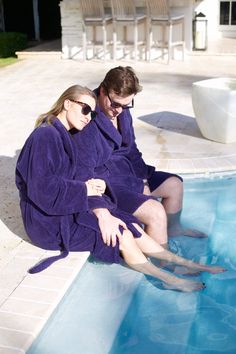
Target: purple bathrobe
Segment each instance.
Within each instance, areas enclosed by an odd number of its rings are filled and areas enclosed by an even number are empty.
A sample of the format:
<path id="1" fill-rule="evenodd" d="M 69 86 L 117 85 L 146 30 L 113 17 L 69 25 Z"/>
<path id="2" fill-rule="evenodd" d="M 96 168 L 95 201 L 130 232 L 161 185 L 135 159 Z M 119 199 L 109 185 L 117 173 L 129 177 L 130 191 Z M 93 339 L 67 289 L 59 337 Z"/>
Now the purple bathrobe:
<path id="1" fill-rule="evenodd" d="M 92 212 L 93 208 L 101 207 L 109 209 L 113 215 L 122 219 L 137 238 L 140 234 L 131 223 L 138 221 L 132 216 L 116 209 L 116 201 L 111 191 L 107 186 L 106 193 L 103 197 L 92 196 L 87 198 L 87 189 L 85 183 L 87 171 L 82 171 L 78 161 L 80 152 L 74 141 L 74 136 L 77 135 L 76 140 L 78 141 L 79 133 L 74 131 L 68 132 L 56 117 L 51 125 L 44 123 L 33 131 L 27 140 L 18 159 L 16 167 L 16 183 L 20 196 L 20 205 L 25 229 L 32 242 L 38 247 L 49 250 L 60 250 L 62 254 L 45 260 L 31 269 L 31 273 L 41 271 L 57 259 L 65 257 L 69 251 L 88 251 L 101 261 L 119 263 L 121 260 L 118 243 L 115 247 L 107 246 L 102 239 L 96 216 Z M 78 179 L 80 175 L 82 180 Z"/>
<path id="2" fill-rule="evenodd" d="M 152 192 L 159 186 L 169 177 L 175 176 L 182 180 L 180 176 L 165 172 L 159 171 L 155 171 L 155 168 L 146 164 L 143 159 L 141 153 L 137 148 L 131 115 L 129 109 L 123 110 L 118 117 L 119 131 L 118 131 L 104 113 L 100 109 L 97 105 L 96 110 L 98 114 L 95 120 L 88 124 L 84 130 L 80 132 L 79 139 L 77 143 L 80 151 L 80 156 L 79 163 L 87 167 L 87 178 L 93 177 L 102 178 L 110 183 L 111 187 L 117 198 L 117 204 L 119 208 L 131 214 L 148 199 L 153 199 L 152 196 L 143 195 L 144 185 L 143 179 L 148 180 L 149 187 Z M 96 94 L 99 91 L 95 90 Z"/>

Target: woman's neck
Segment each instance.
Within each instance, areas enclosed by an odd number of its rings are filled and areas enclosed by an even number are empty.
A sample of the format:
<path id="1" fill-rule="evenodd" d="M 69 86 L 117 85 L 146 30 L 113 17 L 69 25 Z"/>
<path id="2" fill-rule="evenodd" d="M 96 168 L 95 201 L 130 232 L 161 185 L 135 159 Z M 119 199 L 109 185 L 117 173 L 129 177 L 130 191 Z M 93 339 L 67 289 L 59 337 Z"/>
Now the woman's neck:
<path id="1" fill-rule="evenodd" d="M 66 117 L 66 112 L 63 111 L 61 112 L 57 115 L 57 117 L 64 126 L 68 132 L 72 127 L 70 127 Z"/>

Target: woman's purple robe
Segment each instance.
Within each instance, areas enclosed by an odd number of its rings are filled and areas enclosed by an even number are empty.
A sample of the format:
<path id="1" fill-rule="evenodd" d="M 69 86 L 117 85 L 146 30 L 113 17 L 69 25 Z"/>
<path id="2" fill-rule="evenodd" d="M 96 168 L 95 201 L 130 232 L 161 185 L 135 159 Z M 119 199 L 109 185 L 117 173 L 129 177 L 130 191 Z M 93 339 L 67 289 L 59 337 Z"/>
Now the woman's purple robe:
<path id="1" fill-rule="evenodd" d="M 117 199 L 117 204 L 119 208 L 131 214 L 141 205 L 147 200 L 154 197 L 143 194 L 144 186 L 143 180 L 147 180 L 151 191 L 155 190 L 159 186 L 169 177 L 175 176 L 182 180 L 180 176 L 165 172 L 159 171 L 155 171 L 155 168 L 146 164 L 143 159 L 141 153 L 137 148 L 131 115 L 129 109 L 125 109 L 118 117 L 119 130 L 116 129 L 110 120 L 97 105 L 96 110 L 98 113 L 96 119 L 88 124 L 84 130 L 80 132 L 79 138 L 77 143 L 80 151 L 80 156 L 79 163 L 87 167 L 87 178 L 93 177 L 102 178 L 109 182 Z"/>
<path id="2" fill-rule="evenodd" d="M 20 196 L 20 205 L 25 229 L 32 242 L 38 247 L 49 250 L 61 250 L 61 255 L 44 260 L 41 264 L 37 265 L 31 269 L 32 273 L 41 271 L 57 259 L 67 256 L 69 251 L 88 251 L 101 261 L 119 263 L 121 260 L 118 243 L 115 247 L 105 245 L 102 239 L 96 216 L 92 213 L 92 209 L 100 207 L 109 209 L 113 215 L 122 219 L 137 238 L 140 234 L 131 223 L 138 221 L 132 216 L 116 209 L 116 201 L 111 191 L 107 188 L 107 194 L 102 197 L 87 197 L 87 189 L 85 184 L 87 171 L 83 170 L 78 162 L 80 153 L 73 136 L 77 135 L 76 140 L 78 141 L 79 133 L 68 132 L 56 117 L 51 125 L 45 123 L 35 129 L 28 138 L 17 161 L 16 170 L 16 183 Z"/>

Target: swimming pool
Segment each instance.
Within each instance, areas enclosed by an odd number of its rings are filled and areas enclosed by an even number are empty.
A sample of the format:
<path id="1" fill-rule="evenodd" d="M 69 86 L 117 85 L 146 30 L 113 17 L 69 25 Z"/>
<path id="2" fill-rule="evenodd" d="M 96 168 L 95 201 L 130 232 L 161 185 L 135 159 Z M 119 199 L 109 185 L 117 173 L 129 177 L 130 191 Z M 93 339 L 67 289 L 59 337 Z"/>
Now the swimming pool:
<path id="1" fill-rule="evenodd" d="M 92 260 L 88 261 L 36 340 L 26 354 L 158 354 L 212 354 L 219 353 L 236 354 L 235 332 L 236 328 L 236 224 L 236 176 L 222 178 L 218 177 L 205 179 L 187 180 L 185 184 L 185 191 L 183 220 L 186 226 L 195 227 L 209 233 L 209 239 L 193 239 L 184 237 L 172 238 L 170 242 L 173 250 L 184 256 L 198 261 L 221 264 L 227 267 L 228 271 L 224 273 L 215 275 L 203 274 L 199 277 L 208 285 L 204 291 L 196 293 L 184 293 L 160 289 L 159 282 L 122 266 L 101 264 Z"/>

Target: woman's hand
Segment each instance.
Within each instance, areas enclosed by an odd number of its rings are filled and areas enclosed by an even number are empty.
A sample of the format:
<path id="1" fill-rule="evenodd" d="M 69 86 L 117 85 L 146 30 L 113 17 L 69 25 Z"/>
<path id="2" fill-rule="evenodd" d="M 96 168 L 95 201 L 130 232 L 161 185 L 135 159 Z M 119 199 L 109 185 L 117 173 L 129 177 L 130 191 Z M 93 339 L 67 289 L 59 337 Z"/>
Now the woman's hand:
<path id="1" fill-rule="evenodd" d="M 106 187 L 106 183 L 103 180 L 99 179 L 91 179 L 85 182 L 87 189 L 87 195 L 90 196 L 102 196 L 102 195 L 105 191 Z"/>
<path id="2" fill-rule="evenodd" d="M 96 216 L 97 216 L 100 229 L 104 243 L 109 246 L 112 245 L 112 247 L 116 247 L 117 238 L 121 237 L 122 235 L 120 231 L 119 226 L 121 226 L 125 229 L 127 229 L 127 227 L 125 223 L 121 220 L 120 219 L 115 217 L 110 213 L 108 209 L 104 209 L 102 208 L 100 209 L 94 209 L 93 211 Z"/>

